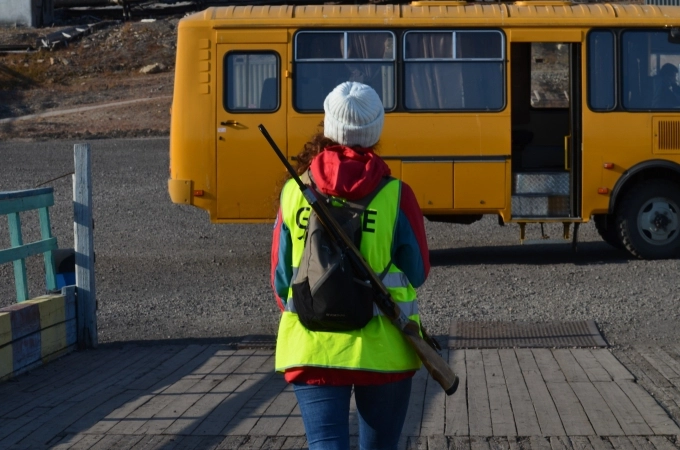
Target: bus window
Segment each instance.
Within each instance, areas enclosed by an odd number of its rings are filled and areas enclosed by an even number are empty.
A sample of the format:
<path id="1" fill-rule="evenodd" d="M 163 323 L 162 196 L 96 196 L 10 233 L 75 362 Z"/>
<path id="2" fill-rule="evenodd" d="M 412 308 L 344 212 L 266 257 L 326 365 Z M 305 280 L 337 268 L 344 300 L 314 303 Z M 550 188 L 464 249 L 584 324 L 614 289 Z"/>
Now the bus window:
<path id="1" fill-rule="evenodd" d="M 380 96 L 386 110 L 395 108 L 395 66 L 394 33 L 382 31 L 313 32 L 303 31 L 296 34 L 295 43 L 294 106 L 298 111 L 309 112 L 323 111 L 323 102 L 327 94 L 337 85 L 346 81 L 356 81 L 372 86 Z"/>
<path id="2" fill-rule="evenodd" d="M 226 69 L 226 84 L 224 104 L 227 111 L 234 112 L 264 112 L 277 110 L 279 105 L 278 57 L 274 53 L 260 52 L 252 53 L 235 52 L 227 54 L 225 59 Z"/>
<path id="3" fill-rule="evenodd" d="M 615 80 L 614 41 L 614 36 L 612 32 L 607 30 L 592 31 L 588 36 L 588 102 L 591 109 L 598 111 L 606 111 L 614 109 L 616 100 Z"/>
<path id="4" fill-rule="evenodd" d="M 569 45 L 562 43 L 531 43 L 531 90 L 530 103 L 533 108 L 569 108 L 570 75 L 569 70 Z"/>
<path id="5" fill-rule="evenodd" d="M 669 32 L 664 30 L 646 30 L 644 31 L 627 31 L 623 33 L 621 42 L 622 52 L 623 105 L 626 109 L 637 110 L 659 110 L 680 109 L 680 89 L 677 75 L 680 62 L 680 44 L 669 42 Z"/>
<path id="6" fill-rule="evenodd" d="M 498 111 L 504 107 L 504 37 L 500 31 L 471 31 L 411 31 L 404 34 L 404 97 L 405 107 L 410 110 L 432 111 L 437 110 L 467 110 Z"/>

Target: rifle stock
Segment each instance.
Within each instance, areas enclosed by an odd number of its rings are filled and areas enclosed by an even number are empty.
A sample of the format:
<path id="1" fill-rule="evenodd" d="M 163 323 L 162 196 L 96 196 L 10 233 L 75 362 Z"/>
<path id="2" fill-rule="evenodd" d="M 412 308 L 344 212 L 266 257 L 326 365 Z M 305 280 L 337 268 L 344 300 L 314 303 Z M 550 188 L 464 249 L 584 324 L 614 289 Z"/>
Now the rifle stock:
<path id="1" fill-rule="evenodd" d="M 442 387 L 448 395 L 454 394 L 458 386 L 459 379 L 446 362 L 420 335 L 418 324 L 408 319 L 391 297 L 387 289 L 365 260 L 350 238 L 343 232 L 341 228 L 330 214 L 323 203 L 319 201 L 315 191 L 310 187 L 304 184 L 271 137 L 264 126 L 260 124 L 258 128 L 269 143 L 292 177 L 298 185 L 306 199 L 317 215 L 333 240 L 348 250 L 354 267 L 358 270 L 363 278 L 369 280 L 376 294 L 375 302 L 384 315 L 400 330 L 421 360 L 429 373 Z"/>

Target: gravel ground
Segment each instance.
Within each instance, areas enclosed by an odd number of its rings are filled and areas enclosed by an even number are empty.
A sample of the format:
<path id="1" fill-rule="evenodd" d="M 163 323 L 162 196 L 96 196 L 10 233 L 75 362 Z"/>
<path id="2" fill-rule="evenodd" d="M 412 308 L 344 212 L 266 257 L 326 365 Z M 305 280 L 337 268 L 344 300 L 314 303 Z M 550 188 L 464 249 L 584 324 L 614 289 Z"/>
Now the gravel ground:
<path id="1" fill-rule="evenodd" d="M 204 211 L 171 203 L 167 194 L 168 139 L 137 139 L 133 140 L 92 140 L 97 297 L 99 302 L 98 321 L 100 342 L 194 338 L 236 337 L 252 334 L 275 334 L 279 315 L 269 287 L 268 267 L 271 225 L 212 225 Z M 451 320 L 544 322 L 595 319 L 609 343 L 620 348 L 634 344 L 667 344 L 680 339 L 679 314 L 678 260 L 640 261 L 601 242 L 592 223 L 581 226 L 578 252 L 573 254 L 569 245 L 518 245 L 519 231 L 517 225 L 498 226 L 496 217 L 488 217 L 472 226 L 426 223 L 432 266 L 430 278 L 419 290 L 423 320 L 432 334 L 447 334 Z M 73 170 L 73 140 L 38 143 L 0 143 L 0 191 L 27 189 Z M 53 231 L 62 247 L 73 246 L 70 176 L 48 183 L 55 188 L 56 205 L 51 210 Z M 15 302 L 11 264 L 0 265 L 0 307 Z M 32 296 L 43 294 L 44 276 L 40 257 L 27 260 Z M 25 242 L 38 237 L 37 214 L 22 214 Z M 7 223 L 0 220 L 0 249 L 8 247 Z M 561 226 L 545 227 L 552 238 L 561 235 Z M 538 225 L 528 228 L 528 238 L 539 237 Z"/>

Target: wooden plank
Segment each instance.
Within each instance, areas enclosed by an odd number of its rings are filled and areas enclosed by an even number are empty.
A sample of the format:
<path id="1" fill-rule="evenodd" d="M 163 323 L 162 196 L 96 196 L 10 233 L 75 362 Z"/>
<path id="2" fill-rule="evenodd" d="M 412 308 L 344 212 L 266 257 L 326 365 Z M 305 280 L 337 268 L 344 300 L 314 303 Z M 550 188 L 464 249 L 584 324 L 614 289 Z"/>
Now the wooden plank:
<path id="1" fill-rule="evenodd" d="M 567 435 L 593 435 L 594 431 L 590 424 L 589 420 L 576 396 L 569 385 L 565 382 L 551 383 L 553 382 L 545 382 L 554 402 L 561 419 L 562 424 Z"/>
<path id="2" fill-rule="evenodd" d="M 74 444 L 69 448 L 72 450 L 88 450 L 98 442 L 104 438 L 104 435 L 86 435 L 80 440 Z"/>
<path id="3" fill-rule="evenodd" d="M 308 449 L 307 441 L 305 436 L 296 436 L 292 437 L 286 437 L 285 441 L 281 447 L 281 450 L 291 450 L 293 449 L 297 450 Z"/>
<path id="4" fill-rule="evenodd" d="M 53 188 L 48 186 L 47 188 L 32 189 L 13 191 L 0 192 L 0 215 L 6 215 L 11 213 L 15 213 L 32 210 L 45 207 L 50 207 L 54 205 Z"/>
<path id="5" fill-rule="evenodd" d="M 592 354 L 589 349 L 571 349 L 571 352 L 581 367 L 586 373 L 591 381 L 595 382 L 604 381 L 611 381 L 612 379 L 609 374 Z"/>
<path id="6" fill-rule="evenodd" d="M 191 344 L 181 348 L 169 357 L 153 367 L 142 376 L 128 384 L 127 388 L 133 390 L 145 390 L 154 393 L 160 393 L 176 381 L 191 373 L 197 367 L 204 362 L 215 351 L 208 346 Z"/>
<path id="7" fill-rule="evenodd" d="M 515 424 L 518 435 L 523 436 L 539 435 L 541 432 L 536 413 L 514 350 L 510 349 L 500 349 L 499 356 L 502 364 L 504 375 L 510 398 L 515 420 Z"/>
<path id="8" fill-rule="evenodd" d="M 566 436 L 549 436 L 550 445 L 552 450 L 573 450 L 570 442 Z"/>
<path id="9" fill-rule="evenodd" d="M 248 403 L 243 406 L 233 417 L 229 422 L 223 423 L 224 427 L 220 431 L 221 434 L 242 435 L 250 434 L 253 428 L 264 415 L 270 406 L 285 389 L 289 386 L 281 375 L 273 376 L 273 355 L 270 360 L 265 361 L 262 365 L 270 370 L 266 373 L 261 373 L 260 377 L 270 377 L 267 383 L 258 390 Z M 273 431 L 267 435 L 276 435 L 277 433 Z M 293 400 L 294 404 L 293 409 L 296 404 L 294 397 Z M 284 425 L 285 421 L 288 417 L 284 417 Z M 296 433 L 293 435 L 298 435 L 301 433 Z"/>
<path id="10" fill-rule="evenodd" d="M 465 437 L 461 436 L 454 436 L 449 438 L 448 442 L 449 446 L 448 445 L 448 450 L 471 450 L 470 442 L 470 438 L 466 436 Z"/>
<path id="11" fill-rule="evenodd" d="M 26 274 L 26 267 L 24 259 L 14 257 L 8 253 L 1 257 L 4 250 L 0 252 L 0 264 L 11 261 L 13 262 L 16 296 L 17 302 L 23 302 L 29 298 L 28 285 Z M 23 246 L 20 217 L 18 213 L 12 212 L 7 215 L 8 219 L 9 232 L 10 236 L 10 243 L 12 247 L 19 247 Z"/>
<path id="12" fill-rule="evenodd" d="M 529 349 L 516 349 L 515 352 L 532 401 L 543 436 L 557 436 L 566 435 L 555 405 L 546 386 L 532 353 Z"/>
<path id="13" fill-rule="evenodd" d="M 680 376 L 659 356 L 651 349 L 638 346 L 635 347 L 639 354 L 643 357 L 662 375 L 673 384 L 677 386 L 677 380 Z"/>
<path id="14" fill-rule="evenodd" d="M 176 395 L 175 399 L 158 412 L 149 420 L 138 429 L 137 433 L 150 434 L 161 434 L 186 412 L 192 406 L 221 382 L 217 380 L 205 380 L 195 379 L 196 383 L 190 387 L 182 394 Z M 188 377 L 183 380 L 189 380 L 193 378 Z"/>
<path id="15" fill-rule="evenodd" d="M 97 307 L 96 287 L 94 269 L 94 251 L 92 227 L 93 220 L 92 209 L 91 151 L 89 144 L 74 144 L 74 168 L 73 185 L 75 273 L 78 301 L 78 342 L 81 348 L 96 348 L 98 344 L 96 311 Z"/>
<path id="16" fill-rule="evenodd" d="M 286 420 L 290 415 L 296 406 L 297 402 L 292 385 L 288 384 L 271 403 L 266 409 L 257 422 L 251 429 L 248 434 L 252 436 L 257 436 L 278 435 L 280 429 Z"/>
<path id="17" fill-rule="evenodd" d="M 426 384 L 424 396 L 424 401 L 420 434 L 422 436 L 430 436 L 443 435 L 445 430 L 445 418 L 444 414 L 445 408 L 446 394 L 439 384 L 430 375 L 426 379 Z"/>
<path id="18" fill-rule="evenodd" d="M 530 436 L 529 441 L 531 446 L 531 450 L 552 450 L 551 445 L 547 437 L 539 436 Z"/>
<path id="19" fill-rule="evenodd" d="M 402 436 L 416 436 L 420 435 L 420 429 L 421 425 L 427 377 L 430 376 L 424 367 L 417 371 L 415 375 L 412 379 L 411 393 L 407 412 L 404 425 L 402 431 Z"/>
<path id="20" fill-rule="evenodd" d="M 239 412 L 247 404 L 263 389 L 267 389 L 278 376 L 280 384 L 281 375 L 276 375 L 273 370 L 255 370 L 253 374 L 235 373 L 229 376 L 216 388 L 194 405 L 179 419 L 172 426 L 168 431 L 188 420 L 190 424 L 189 429 L 196 429 L 191 433 L 200 435 L 231 434 L 236 434 L 233 429 L 236 422 L 231 422 Z M 271 368 L 271 359 L 266 359 L 262 364 Z M 262 361 L 257 358 L 253 361 Z M 276 388 L 280 390 L 280 385 Z"/>
<path id="21" fill-rule="evenodd" d="M 88 450 L 113 450 L 128 449 L 134 445 L 141 440 L 143 436 L 135 436 L 131 435 L 127 436 L 119 435 L 103 435 L 105 436 Z"/>
<path id="22" fill-rule="evenodd" d="M 43 257 L 44 261 L 46 284 L 46 291 L 52 291 L 56 289 L 56 285 L 55 266 L 51 250 L 49 250 L 44 252 Z M 39 220 L 41 233 L 42 242 L 52 238 L 51 230 L 51 226 L 49 214 L 47 206 L 38 209 Z"/>
<path id="23" fill-rule="evenodd" d="M 669 441 L 669 437 L 663 436 L 649 436 L 648 439 L 654 446 L 658 450 L 677 450 L 677 448 Z"/>
<path id="24" fill-rule="evenodd" d="M 577 382 L 569 384 L 578 398 L 585 411 L 596 434 L 600 436 L 604 436 L 623 435 L 624 433 L 614 415 L 606 402 L 592 383 Z"/>
<path id="25" fill-rule="evenodd" d="M 427 450 L 427 437 L 413 436 L 407 436 L 406 450 Z"/>
<path id="26" fill-rule="evenodd" d="M 532 349 L 533 356 L 544 380 L 547 383 L 561 383 L 566 382 L 565 376 L 560 367 L 560 366 L 549 349 Z"/>
<path id="27" fill-rule="evenodd" d="M 20 384 L 25 380 L 32 379 L 25 393 L 23 389 L 8 397 L 4 397 L 0 405 L 0 417 L 19 417 L 34 408 L 42 405 L 53 406 L 64 401 L 72 396 L 76 386 L 82 389 L 101 381 L 102 374 L 106 374 L 111 369 L 117 367 L 124 367 L 129 363 L 148 355 L 131 352 L 133 348 L 128 348 L 118 351 L 109 351 L 95 358 L 93 354 L 79 353 L 82 357 L 76 356 L 74 361 L 72 354 L 53 363 L 39 371 L 30 372 L 19 379 Z M 61 376 L 54 372 L 56 368 L 61 368 Z M 54 403 L 50 403 L 50 399 L 55 399 Z M 52 376 L 55 380 L 51 380 Z"/>
<path id="28" fill-rule="evenodd" d="M 470 439 L 470 449 L 473 450 L 490 450 L 490 446 L 488 442 L 486 437 L 482 436 L 471 436 Z"/>
<path id="29" fill-rule="evenodd" d="M 52 444 L 51 450 L 67 450 L 71 448 L 74 444 L 83 439 L 87 435 L 83 434 L 71 434 L 64 436 L 64 438 L 59 440 L 59 441 Z"/>
<path id="30" fill-rule="evenodd" d="M 282 437 L 291 436 L 298 436 L 305 435 L 305 431 L 300 409 L 297 403 L 291 414 L 286 419 L 278 434 Z M 358 422 L 353 430 L 351 415 L 350 416 L 350 435 L 358 435 Z"/>
<path id="31" fill-rule="evenodd" d="M 680 417 L 680 392 L 674 389 L 668 380 L 656 371 L 649 363 L 649 362 L 632 349 L 625 352 L 617 352 L 617 356 L 632 372 L 642 386 L 663 404 L 664 408 L 674 417 Z"/>
<path id="32" fill-rule="evenodd" d="M 637 450 L 656 450 L 652 443 L 649 442 L 645 437 L 641 436 L 629 436 L 629 439 L 633 445 Z"/>
<path id="33" fill-rule="evenodd" d="M 489 444 L 490 450 L 509 450 L 508 437 L 497 436 L 489 438 Z M 510 439 L 514 439 L 514 436 L 511 436 Z"/>
<path id="34" fill-rule="evenodd" d="M 552 351 L 553 355 L 566 379 L 569 382 L 586 382 L 590 381 L 587 375 L 576 360 L 570 350 L 566 349 L 554 349 Z"/>
<path id="35" fill-rule="evenodd" d="M 680 362 L 677 358 L 677 354 L 672 351 L 668 351 L 660 347 L 655 347 L 654 350 L 661 358 L 678 376 L 676 378 L 680 377 Z"/>
<path id="36" fill-rule="evenodd" d="M 302 449 L 307 447 L 306 437 L 302 436 L 297 436 L 295 437 L 288 437 L 281 448 L 283 450 L 290 450 L 294 449 L 297 450 Z"/>
<path id="37" fill-rule="evenodd" d="M 262 450 L 277 450 L 282 448 L 288 436 L 267 436 L 261 447 Z"/>
<path id="38" fill-rule="evenodd" d="M 493 431 L 491 417 L 491 412 L 489 402 L 489 395 L 487 387 L 482 354 L 480 350 L 466 350 L 465 353 L 467 374 L 468 394 L 468 412 L 470 436 L 493 436 Z M 480 440 L 476 439 L 474 443 L 471 440 L 471 446 L 477 445 Z"/>
<path id="39" fill-rule="evenodd" d="M 608 439 L 598 436 L 589 436 L 588 438 L 594 450 L 613 450 L 613 446 Z"/>
<path id="40" fill-rule="evenodd" d="M 164 435 L 166 436 L 142 436 L 142 439 L 129 449 L 132 450 L 155 450 L 159 449 L 166 450 L 170 450 L 174 449 L 179 439 L 179 436 Z"/>
<path id="41" fill-rule="evenodd" d="M 217 449 L 231 450 L 236 449 L 240 449 L 242 444 L 247 438 L 247 436 L 226 436 L 222 441 L 217 447 Z"/>
<path id="42" fill-rule="evenodd" d="M 593 383 L 607 403 L 621 426 L 626 435 L 639 435 L 654 434 L 635 407 L 618 385 L 613 382 L 598 382 Z"/>
<path id="43" fill-rule="evenodd" d="M 437 449 L 447 449 L 448 445 L 446 436 L 442 435 L 432 435 L 426 437 L 427 443 L 427 448 L 432 450 Z"/>
<path id="44" fill-rule="evenodd" d="M 467 407 L 467 383 L 465 357 L 465 350 L 448 350 L 448 361 L 449 365 L 459 378 L 459 386 L 456 392 L 450 396 L 447 396 L 445 402 L 445 415 L 446 419 L 445 430 L 445 435 L 456 436 L 465 436 L 469 435 L 469 431 Z M 469 440 L 467 445 L 469 446 Z"/>
<path id="45" fill-rule="evenodd" d="M 570 436 L 569 439 L 571 443 L 574 450 L 594 450 L 588 438 L 584 436 Z"/>
<path id="46" fill-rule="evenodd" d="M 592 349 L 591 352 L 595 358 L 609 374 L 614 381 L 625 380 L 635 380 L 635 378 L 631 372 L 607 349 Z"/>
<path id="47" fill-rule="evenodd" d="M 243 376 L 231 376 L 222 381 L 189 408 L 164 431 L 165 434 L 210 434 L 215 435 L 219 434 L 224 425 L 235 415 L 247 400 L 246 399 L 238 405 L 234 403 L 224 403 L 233 394 L 243 392 L 246 396 L 252 391 L 250 390 L 257 382 L 248 380 Z M 224 421 L 217 423 L 213 417 L 203 425 L 205 429 L 209 429 L 209 431 L 197 433 L 195 430 L 212 414 L 217 410 L 225 412 Z M 231 409 L 226 405 L 233 406 Z M 256 392 L 252 392 L 252 396 Z"/>
<path id="48" fill-rule="evenodd" d="M 657 402 L 654 398 L 649 395 L 639 384 L 629 380 L 621 380 L 616 383 L 635 406 L 646 422 L 656 435 L 676 435 L 680 434 L 680 429 Z"/>
<path id="49" fill-rule="evenodd" d="M 635 448 L 628 438 L 624 436 L 616 436 L 614 437 L 610 437 L 610 441 L 612 444 L 615 450 L 635 450 Z"/>
<path id="50" fill-rule="evenodd" d="M 482 355 L 489 399 L 489 404 L 491 416 L 493 436 L 516 436 L 517 434 L 513 412 L 498 351 L 490 349 L 483 349 Z"/>

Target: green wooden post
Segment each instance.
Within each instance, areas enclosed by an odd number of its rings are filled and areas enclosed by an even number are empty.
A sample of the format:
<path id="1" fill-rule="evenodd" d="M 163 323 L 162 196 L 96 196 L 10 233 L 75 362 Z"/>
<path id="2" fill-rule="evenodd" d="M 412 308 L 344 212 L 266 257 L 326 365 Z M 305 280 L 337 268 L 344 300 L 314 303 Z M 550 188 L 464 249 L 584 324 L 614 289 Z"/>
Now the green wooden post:
<path id="1" fill-rule="evenodd" d="M 44 252 L 44 258 L 46 282 L 46 288 L 48 291 L 52 291 L 56 289 L 56 283 L 55 268 L 51 250 L 49 250 Z M 39 208 L 39 217 L 41 232 L 41 237 L 44 242 L 52 238 L 51 231 L 51 224 L 47 207 Z"/>
<path id="2" fill-rule="evenodd" d="M 28 285 L 27 281 L 25 259 L 21 258 L 13 261 L 17 302 L 22 302 L 28 299 Z M 21 231 L 21 223 L 19 213 L 9 213 L 8 215 L 10 239 L 11 248 L 21 247 L 23 243 Z"/>

